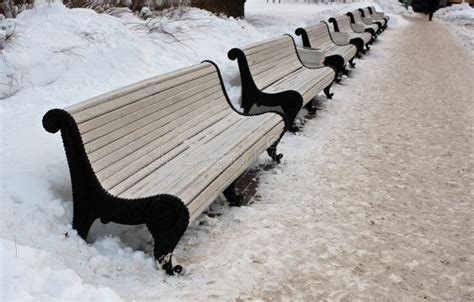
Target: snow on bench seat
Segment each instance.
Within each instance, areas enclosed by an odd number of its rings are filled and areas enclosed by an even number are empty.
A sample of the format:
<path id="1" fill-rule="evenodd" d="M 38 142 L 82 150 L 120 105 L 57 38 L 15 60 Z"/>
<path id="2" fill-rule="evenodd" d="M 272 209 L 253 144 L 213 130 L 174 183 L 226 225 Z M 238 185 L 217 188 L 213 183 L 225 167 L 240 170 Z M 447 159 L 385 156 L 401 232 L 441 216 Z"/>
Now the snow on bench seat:
<path id="1" fill-rule="evenodd" d="M 325 22 L 321 22 L 320 24 L 305 28 L 298 28 L 295 32 L 296 35 L 301 36 L 304 48 L 305 47 L 318 50 L 325 52 L 325 64 L 328 65 L 335 66 L 340 73 L 347 74 L 348 72 L 345 66 L 348 62 L 353 68 L 355 65 L 353 61 L 357 54 L 357 45 L 351 44 L 349 39 L 343 40 L 339 33 L 335 32 L 330 32 L 329 27 Z"/>
<path id="2" fill-rule="evenodd" d="M 46 130 L 53 133 L 61 130 L 71 175 L 74 204 L 73 226 L 85 240 L 91 225 L 98 217 L 104 222 L 110 221 L 123 224 L 146 224 L 155 241 L 154 255 L 158 261 L 163 262 L 167 273 L 172 274 L 171 254 L 188 225 L 199 215 L 222 193 L 234 204 L 239 203 L 234 188 L 234 182 L 254 161 L 265 149 L 275 161 L 282 157 L 276 153 L 276 147 L 286 128 L 284 117 L 278 113 L 268 113 L 257 116 L 248 116 L 234 110 L 225 92 L 217 66 L 207 62 L 143 81 L 99 96 L 64 109 L 54 109 L 48 112 L 42 120 Z"/>
<path id="3" fill-rule="evenodd" d="M 292 123 L 303 104 L 312 111 L 310 103 L 323 89 L 329 99 L 332 95 L 329 90 L 337 75 L 333 68 L 323 66 L 312 68 L 305 67 L 299 57 L 294 41 L 291 36 L 286 35 L 281 37 L 266 40 L 245 47 L 241 49 L 235 48 L 229 51 L 228 55 L 231 60 L 238 60 L 242 84 L 242 107 L 245 112 L 258 112 L 260 106 L 276 108 L 280 108 Z"/>

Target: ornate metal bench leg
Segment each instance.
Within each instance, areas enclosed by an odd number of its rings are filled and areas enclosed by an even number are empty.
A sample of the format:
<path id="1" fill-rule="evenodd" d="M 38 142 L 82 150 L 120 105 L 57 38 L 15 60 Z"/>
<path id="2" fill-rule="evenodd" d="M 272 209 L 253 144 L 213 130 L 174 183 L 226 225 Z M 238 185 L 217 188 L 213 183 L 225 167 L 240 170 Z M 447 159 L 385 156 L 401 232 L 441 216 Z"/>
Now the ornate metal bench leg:
<path id="1" fill-rule="evenodd" d="M 334 94 L 330 92 L 330 87 L 331 89 L 332 84 L 331 84 L 324 89 L 325 96 L 326 94 L 327 99 L 332 99 L 332 98 Z"/>
<path id="2" fill-rule="evenodd" d="M 74 210 L 73 225 L 72 223 L 73 229 L 77 230 L 78 235 L 85 240 L 86 240 L 90 228 L 97 217 L 93 216 L 92 216 L 88 213 L 84 214 L 84 215 L 75 211 Z"/>
<path id="3" fill-rule="evenodd" d="M 312 106 L 311 102 L 307 104 L 306 103 L 305 107 L 308 111 L 310 115 L 316 115 L 317 109 L 316 107 Z"/>
<path id="4" fill-rule="evenodd" d="M 295 125 L 294 127 L 294 122 L 297 116 L 303 105 L 303 100 L 302 96 L 298 93 L 294 91 L 287 91 L 280 93 L 283 97 L 280 103 L 280 105 L 285 114 L 292 125 L 288 130 L 291 131 L 298 131 L 297 127 Z"/>
<path id="5" fill-rule="evenodd" d="M 161 263 L 162 269 L 164 269 L 167 275 L 174 275 L 174 273 L 179 274 L 181 273 L 183 269 L 181 265 L 176 265 L 174 266 L 172 262 L 172 253 L 170 253 L 168 254 L 163 256 L 159 259 L 157 260 L 160 265 Z"/>
<path id="6" fill-rule="evenodd" d="M 368 43 L 367 42 L 366 47 L 367 51 L 369 51 L 371 49 Z"/>
<path id="7" fill-rule="evenodd" d="M 146 225 L 154 239 L 154 255 L 156 260 L 160 263 L 167 274 L 171 275 L 182 271 L 182 266 L 177 266 L 173 267 L 172 262 L 172 253 L 186 229 L 189 222 L 189 212 L 187 208 L 180 199 L 170 195 L 161 195 L 157 198 L 152 198 L 145 209 Z"/>
<path id="8" fill-rule="evenodd" d="M 227 187 L 224 191 L 224 195 L 228 201 L 230 206 L 235 206 L 239 207 L 242 205 L 243 197 L 243 196 L 236 193 L 235 185 L 236 185 L 235 181 Z"/>
<path id="9" fill-rule="evenodd" d="M 350 72 L 350 70 L 348 70 L 344 65 L 343 75 L 349 76 Z"/>
<path id="10" fill-rule="evenodd" d="M 73 221 L 72 226 L 77 232 L 80 237 L 86 240 L 89 230 L 93 223 L 99 216 L 96 211 L 96 208 L 92 205 L 104 203 L 102 199 L 97 201 L 93 194 L 86 194 L 83 197 L 82 191 L 79 190 L 83 188 L 78 188 L 77 191 L 81 193 L 74 197 L 73 212 Z"/>
<path id="11" fill-rule="evenodd" d="M 277 152 L 277 146 L 279 142 L 280 141 L 277 141 L 269 148 L 267 150 L 268 155 L 272 158 L 272 160 L 278 163 L 280 163 L 283 156 L 283 154 Z"/>
<path id="12" fill-rule="evenodd" d="M 354 58 L 353 58 L 349 60 L 349 64 L 351 68 L 355 68 L 356 64 L 354 61 Z"/>

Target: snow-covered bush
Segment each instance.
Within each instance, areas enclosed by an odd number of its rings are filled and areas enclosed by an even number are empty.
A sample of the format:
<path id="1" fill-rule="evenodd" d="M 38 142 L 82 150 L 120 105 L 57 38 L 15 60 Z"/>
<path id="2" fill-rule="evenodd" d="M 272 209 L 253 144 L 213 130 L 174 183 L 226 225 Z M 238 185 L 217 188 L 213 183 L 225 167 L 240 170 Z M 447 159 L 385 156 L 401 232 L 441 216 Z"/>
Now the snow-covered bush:
<path id="1" fill-rule="evenodd" d="M 146 7 L 150 10 L 159 10 L 177 6 L 184 4 L 188 4 L 188 0 L 64 0 L 63 2 L 67 7 L 74 8 L 90 8 L 100 12 L 106 11 L 112 8 L 117 7 L 127 7 L 136 12 L 141 12 L 142 8 Z"/>
<path id="2" fill-rule="evenodd" d="M 12 72 L 7 68 L 2 68 L 0 71 L 0 99 L 8 97 L 16 93 L 20 87 L 20 81 L 18 73 Z M 11 18 L 6 18 L 0 14 L 0 55 L 3 54 L 4 49 L 13 44 L 15 39 L 17 35 L 15 31 L 16 27 L 16 20 Z M 0 60 L 6 60 L 3 55 Z M 0 67 L 2 66 L 4 62 L 0 62 Z"/>
<path id="3" fill-rule="evenodd" d="M 406 9 L 404 5 L 397 0 L 375 0 L 376 3 L 381 7 L 381 11 L 382 11 L 389 14 L 401 14 L 399 15 L 414 14 L 413 10 L 411 6 Z"/>
<path id="4" fill-rule="evenodd" d="M 33 7 L 34 1 L 35 0 L 0 0 L 0 15 L 4 15 L 8 18 L 10 18 L 14 17 L 22 11 L 26 9 L 30 9 Z"/>
<path id="5" fill-rule="evenodd" d="M 9 41 L 13 40 L 13 39 L 15 35 L 15 30 L 16 24 L 15 20 L 10 18 L 6 18 L 2 15 L 0 13 L 0 51 L 5 48 L 6 43 Z"/>
<path id="6" fill-rule="evenodd" d="M 435 13 L 435 18 L 443 21 L 449 24 L 448 28 L 454 32 L 460 38 L 461 42 L 466 49 L 474 54 L 474 9 L 466 3 L 461 4 L 457 4 L 446 7 L 439 10 Z"/>

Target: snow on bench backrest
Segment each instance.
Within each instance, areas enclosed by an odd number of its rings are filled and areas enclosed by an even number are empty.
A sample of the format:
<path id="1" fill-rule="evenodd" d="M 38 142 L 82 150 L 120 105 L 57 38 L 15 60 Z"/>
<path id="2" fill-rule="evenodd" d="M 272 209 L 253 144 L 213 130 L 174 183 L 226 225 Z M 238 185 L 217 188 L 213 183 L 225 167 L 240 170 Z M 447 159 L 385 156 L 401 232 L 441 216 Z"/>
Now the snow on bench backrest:
<path id="1" fill-rule="evenodd" d="M 288 75 L 302 67 L 301 63 L 296 52 L 294 43 L 291 37 L 287 36 L 283 36 L 281 37 L 267 40 L 248 46 L 241 50 L 245 53 L 250 70 L 255 83 L 259 89 L 263 89 L 280 79 Z"/>
<path id="2" fill-rule="evenodd" d="M 105 94 L 64 109 L 69 112 L 77 123 L 86 152 L 95 174 L 103 187 L 108 191 L 137 171 L 143 168 L 134 163 L 145 156 L 147 161 L 140 161 L 143 166 L 158 160 L 166 161 L 172 154 L 172 150 L 190 138 L 198 131 L 213 124 L 215 119 L 230 114 L 232 111 L 223 92 L 215 66 L 208 62 L 197 65 L 143 81 Z M 120 171 L 120 177 L 114 176 Z"/>

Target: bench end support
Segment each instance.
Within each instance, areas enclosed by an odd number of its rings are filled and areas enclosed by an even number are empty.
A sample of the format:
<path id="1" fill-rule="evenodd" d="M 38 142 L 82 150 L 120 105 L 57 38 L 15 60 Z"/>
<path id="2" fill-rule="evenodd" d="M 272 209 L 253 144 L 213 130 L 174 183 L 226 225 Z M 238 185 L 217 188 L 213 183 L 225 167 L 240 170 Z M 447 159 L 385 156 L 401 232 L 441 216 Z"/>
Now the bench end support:
<path id="1" fill-rule="evenodd" d="M 241 194 L 237 194 L 236 189 L 236 181 L 234 181 L 225 189 L 223 193 L 225 197 L 228 201 L 229 205 L 233 207 L 239 207 L 243 205 L 243 197 Z"/>
<path id="2" fill-rule="evenodd" d="M 181 272 L 182 266 L 173 266 L 172 261 L 172 254 L 175 248 L 188 226 L 190 213 L 184 203 L 177 197 L 169 195 L 159 195 L 150 202 L 146 210 L 145 224 L 152 235 L 154 240 L 154 255 L 156 260 L 160 263 L 167 274 L 172 275 Z"/>

